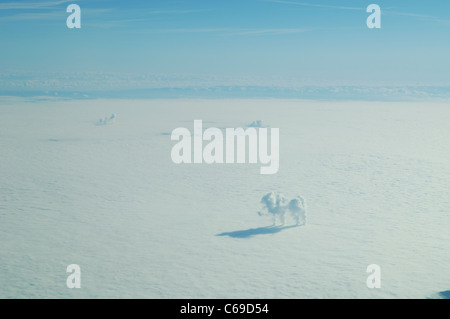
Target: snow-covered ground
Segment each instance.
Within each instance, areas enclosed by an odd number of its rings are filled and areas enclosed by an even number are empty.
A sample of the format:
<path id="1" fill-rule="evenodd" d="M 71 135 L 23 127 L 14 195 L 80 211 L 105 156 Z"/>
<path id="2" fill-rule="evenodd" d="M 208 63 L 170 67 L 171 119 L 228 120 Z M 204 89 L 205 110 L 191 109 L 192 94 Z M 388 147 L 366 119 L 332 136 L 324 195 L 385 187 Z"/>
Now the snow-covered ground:
<path id="1" fill-rule="evenodd" d="M 35 298 L 131 297 L 152 298 L 431 298 L 450 290 L 450 106 L 443 102 L 344 102 L 288 100 L 93 100 L 32 102 L 19 99 L 2 99 L 0 103 L 0 297 Z M 244 127 L 259 119 L 272 128 L 280 128 L 280 169 L 276 175 L 259 175 L 260 164 L 174 164 L 170 156 L 172 145 L 170 134 L 178 126 L 192 130 L 194 119 L 202 119 L 204 127 Z M 272 228 L 270 218 L 258 216 L 261 197 L 271 191 L 283 193 L 287 198 L 303 195 L 308 205 L 308 221 L 305 226 L 293 227 L 289 219 L 284 227 Z M 66 268 L 70 263 L 81 266 L 81 289 L 68 289 Z M 370 263 L 381 266 L 381 289 L 368 289 L 366 268 Z"/>

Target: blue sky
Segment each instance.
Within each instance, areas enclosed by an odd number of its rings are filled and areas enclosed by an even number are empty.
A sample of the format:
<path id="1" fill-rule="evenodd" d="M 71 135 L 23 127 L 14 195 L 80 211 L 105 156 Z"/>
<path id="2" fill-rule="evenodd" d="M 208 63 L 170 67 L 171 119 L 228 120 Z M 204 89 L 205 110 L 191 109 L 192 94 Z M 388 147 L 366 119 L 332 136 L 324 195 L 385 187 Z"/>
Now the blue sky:
<path id="1" fill-rule="evenodd" d="M 121 73 L 158 74 L 163 76 L 214 79 L 267 79 L 294 79 L 300 83 L 312 84 L 329 83 L 336 85 L 357 84 L 382 85 L 450 85 L 450 1 L 435 0 L 427 1 L 398 0 L 380 1 L 340 0 L 295 1 L 233 0 L 145 1 L 141 0 L 119 1 L 94 0 L 62 1 L 45 0 L 41 1 L 0 2 L 0 74 L 19 72 L 26 74 L 40 74 L 45 73 L 71 74 L 75 72 L 101 74 Z M 66 25 L 66 7 L 71 3 L 77 3 L 82 9 L 82 29 L 68 29 Z M 380 5 L 382 12 L 382 29 L 367 29 L 365 8 L 372 3 Z"/>

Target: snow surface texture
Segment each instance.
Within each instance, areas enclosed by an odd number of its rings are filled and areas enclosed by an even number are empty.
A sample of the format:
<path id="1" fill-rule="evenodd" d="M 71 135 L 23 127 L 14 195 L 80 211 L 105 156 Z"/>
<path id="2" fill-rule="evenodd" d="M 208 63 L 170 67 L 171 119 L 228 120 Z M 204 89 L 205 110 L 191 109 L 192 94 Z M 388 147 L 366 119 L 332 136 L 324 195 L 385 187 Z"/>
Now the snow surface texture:
<path id="1" fill-rule="evenodd" d="M 273 220 L 273 225 L 275 226 L 279 223 L 283 226 L 285 223 L 285 217 L 286 211 L 289 211 L 297 226 L 298 225 L 306 225 L 306 202 L 300 195 L 290 201 L 282 194 L 275 192 L 271 192 L 262 197 L 261 202 L 264 205 L 262 211 L 257 213 L 261 216 L 268 214 L 272 216 Z"/>
<path id="2" fill-rule="evenodd" d="M 447 102 L 408 103 L 348 102 L 286 100 L 101 100 L 31 102 L 18 99 L 2 99 L 0 110 L 0 297 L 95 298 L 378 298 L 424 298 L 447 295 L 450 288 L 450 142 L 450 109 Z M 193 119 L 202 119 L 205 127 L 242 127 L 259 118 L 280 130 L 280 171 L 273 175 L 259 175 L 259 164 L 174 164 L 169 155 L 174 144 L 166 134 L 178 127 L 193 129 Z M 272 191 L 286 194 L 289 199 L 301 194 L 308 203 L 308 221 L 306 226 L 291 225 L 272 227 L 270 220 L 256 215 L 261 197 Z M 81 266 L 81 289 L 68 289 L 66 268 L 70 263 Z M 374 263 L 381 267 L 381 289 L 368 289 L 366 267 Z M 93 125 L 99 116 L 113 113 L 121 115 L 114 125 Z"/>

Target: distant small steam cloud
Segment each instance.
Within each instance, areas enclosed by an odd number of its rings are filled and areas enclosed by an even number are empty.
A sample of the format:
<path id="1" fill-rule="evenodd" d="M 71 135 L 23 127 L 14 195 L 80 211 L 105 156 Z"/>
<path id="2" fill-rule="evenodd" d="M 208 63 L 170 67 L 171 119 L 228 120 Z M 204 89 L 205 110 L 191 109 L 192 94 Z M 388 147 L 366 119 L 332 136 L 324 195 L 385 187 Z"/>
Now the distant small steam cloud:
<path id="1" fill-rule="evenodd" d="M 306 202 L 300 195 L 289 201 L 283 194 L 274 192 L 270 192 L 262 197 L 261 202 L 263 206 L 262 210 L 257 213 L 261 216 L 268 215 L 272 217 L 274 225 L 280 224 L 284 226 L 286 213 L 288 210 L 291 214 L 291 216 L 297 225 L 306 225 Z"/>
<path id="2" fill-rule="evenodd" d="M 267 127 L 267 125 L 264 125 L 262 120 L 258 120 L 254 121 L 247 126 L 249 127 L 253 127 L 258 128 Z"/>
<path id="3" fill-rule="evenodd" d="M 114 123 L 117 117 L 117 115 L 113 113 L 111 116 L 107 117 L 101 118 L 97 121 L 95 125 L 99 126 L 106 125 Z"/>

